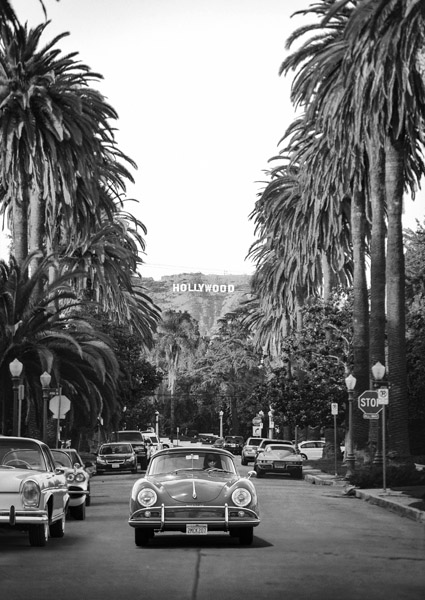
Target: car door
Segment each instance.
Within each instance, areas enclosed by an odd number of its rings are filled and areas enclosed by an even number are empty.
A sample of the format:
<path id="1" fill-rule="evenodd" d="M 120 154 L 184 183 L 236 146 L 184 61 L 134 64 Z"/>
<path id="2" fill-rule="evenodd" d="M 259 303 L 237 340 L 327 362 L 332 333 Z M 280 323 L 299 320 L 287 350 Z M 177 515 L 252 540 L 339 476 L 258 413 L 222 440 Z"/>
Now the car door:
<path id="1" fill-rule="evenodd" d="M 53 521 L 64 513 L 67 500 L 68 492 L 65 474 L 56 472 L 56 467 L 54 459 L 48 447 L 47 446 L 42 448 L 47 467 L 46 477 L 47 485 L 47 494 L 50 493 L 53 497 L 53 505 L 51 517 Z"/>

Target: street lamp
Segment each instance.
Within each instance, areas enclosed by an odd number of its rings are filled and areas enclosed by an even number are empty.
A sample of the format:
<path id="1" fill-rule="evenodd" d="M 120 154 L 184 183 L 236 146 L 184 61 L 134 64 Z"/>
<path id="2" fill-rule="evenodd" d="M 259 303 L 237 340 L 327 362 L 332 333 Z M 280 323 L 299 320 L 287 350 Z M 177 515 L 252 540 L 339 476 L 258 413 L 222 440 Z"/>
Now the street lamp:
<path id="1" fill-rule="evenodd" d="M 349 419 L 348 442 L 348 452 L 346 457 L 347 467 L 347 475 L 348 477 L 353 475 L 355 470 L 355 459 L 353 443 L 353 409 L 354 391 L 356 384 L 356 379 L 351 373 L 345 380 L 346 385 L 348 393 L 349 407 Z"/>
<path id="2" fill-rule="evenodd" d="M 375 463 L 380 464 L 382 461 L 383 469 L 383 488 L 384 494 L 386 491 L 386 424 L 385 403 L 382 403 L 382 457 L 381 453 L 379 435 L 379 428 L 378 431 L 378 449 L 376 453 L 379 456 L 375 456 Z M 382 385 L 387 385 L 387 382 L 384 382 L 385 372 L 386 374 L 386 369 L 384 365 L 378 361 L 371 369 L 373 378 L 376 385 L 378 388 Z"/>
<path id="3" fill-rule="evenodd" d="M 221 409 L 219 412 L 220 434 L 219 437 L 222 438 L 223 436 L 223 417 L 224 413 Z"/>
<path id="4" fill-rule="evenodd" d="M 49 392 L 51 379 L 51 375 L 45 371 L 40 377 L 40 381 L 42 386 L 43 400 L 43 407 L 42 430 L 42 439 L 44 443 L 47 443 L 47 406 L 49 398 Z"/>
<path id="5" fill-rule="evenodd" d="M 157 411 L 155 411 L 155 429 L 157 438 L 159 439 L 159 412 Z"/>
<path id="6" fill-rule="evenodd" d="M 20 435 L 20 418 L 18 405 L 19 399 L 19 391 L 20 377 L 23 369 L 23 365 L 16 357 L 9 365 L 9 369 L 12 377 L 13 393 L 13 426 L 12 433 L 15 437 Z"/>

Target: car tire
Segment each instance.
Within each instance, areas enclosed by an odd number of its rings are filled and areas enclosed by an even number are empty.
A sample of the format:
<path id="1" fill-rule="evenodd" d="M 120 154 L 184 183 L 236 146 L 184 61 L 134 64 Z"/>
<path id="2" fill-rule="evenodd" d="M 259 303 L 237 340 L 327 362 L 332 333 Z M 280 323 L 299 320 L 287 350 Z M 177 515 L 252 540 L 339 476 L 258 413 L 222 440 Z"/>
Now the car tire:
<path id="1" fill-rule="evenodd" d="M 239 541 L 241 545 L 251 545 L 253 541 L 253 527 L 248 527 L 246 528 L 241 528 L 239 532 L 238 533 Z"/>
<path id="2" fill-rule="evenodd" d="M 36 525 L 30 525 L 28 529 L 29 538 L 29 542 L 32 547 L 44 547 L 48 541 L 49 529 L 47 522 L 46 524 Z"/>
<path id="3" fill-rule="evenodd" d="M 241 465 L 246 466 L 248 464 L 246 460 L 242 457 L 241 458 Z"/>
<path id="4" fill-rule="evenodd" d="M 154 535 L 154 530 L 138 528 L 136 528 L 135 531 L 135 542 L 136 546 L 140 547 L 147 546 L 149 543 L 150 539 L 153 539 Z"/>
<path id="5" fill-rule="evenodd" d="M 302 479 L 303 477 L 303 473 L 302 468 L 295 471 L 294 472 L 294 477 L 298 479 Z"/>
<path id="6" fill-rule="evenodd" d="M 137 464 L 136 466 L 133 470 L 132 468 L 132 473 L 135 474 L 137 474 Z"/>
<path id="7" fill-rule="evenodd" d="M 86 502 L 85 502 L 80 505 L 71 507 L 70 508 L 70 513 L 73 518 L 77 520 L 85 520 L 86 513 L 85 515 Z"/>
<path id="8" fill-rule="evenodd" d="M 140 464 L 141 465 L 141 469 L 142 471 L 146 471 L 148 462 L 146 457 L 143 457 Z"/>
<path id="9" fill-rule="evenodd" d="M 85 504 L 87 507 L 90 506 L 91 502 L 90 485 L 88 488 L 88 495 L 87 493 Z"/>
<path id="10" fill-rule="evenodd" d="M 50 525 L 50 537 L 55 538 L 61 538 L 64 536 L 65 530 L 65 516 L 63 515 L 62 517 Z"/>
<path id="11" fill-rule="evenodd" d="M 255 465 L 254 469 L 257 474 L 258 479 L 259 478 L 263 478 L 265 475 L 265 474 L 262 469 L 261 469 L 256 466 Z"/>

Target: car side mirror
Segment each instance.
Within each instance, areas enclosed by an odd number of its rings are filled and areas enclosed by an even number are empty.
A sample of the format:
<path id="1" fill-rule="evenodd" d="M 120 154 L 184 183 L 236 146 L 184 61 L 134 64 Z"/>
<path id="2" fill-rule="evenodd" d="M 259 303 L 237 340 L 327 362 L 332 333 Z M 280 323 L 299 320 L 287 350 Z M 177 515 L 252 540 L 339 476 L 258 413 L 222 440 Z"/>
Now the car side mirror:
<path id="1" fill-rule="evenodd" d="M 257 477 L 257 475 L 256 471 L 253 470 L 248 472 L 248 479 L 252 477 L 253 478 Z"/>

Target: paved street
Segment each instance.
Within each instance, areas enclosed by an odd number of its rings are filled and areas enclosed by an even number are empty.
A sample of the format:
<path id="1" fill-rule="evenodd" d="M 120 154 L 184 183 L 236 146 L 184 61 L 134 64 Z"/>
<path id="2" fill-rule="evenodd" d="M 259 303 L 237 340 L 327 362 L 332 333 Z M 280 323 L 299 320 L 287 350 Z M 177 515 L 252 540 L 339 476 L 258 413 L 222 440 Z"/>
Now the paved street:
<path id="1" fill-rule="evenodd" d="M 303 481 L 272 477 L 256 480 L 262 511 L 262 523 L 255 531 L 254 544 L 249 547 L 240 546 L 238 541 L 224 534 L 192 538 L 173 533 L 157 535 L 149 548 L 136 548 L 133 531 L 127 524 L 129 492 L 136 475 L 121 474 L 97 477 L 92 480 L 92 504 L 87 510 L 87 519 L 83 522 L 68 520 L 64 539 L 50 539 L 46 548 L 30 548 L 25 535 L 15 533 L 1 534 L 0 555 L 1 597 L 8 600 L 44 599 L 131 600 L 138 598 L 184 600 L 283 600 L 361 599 L 368 600 L 420 600 L 425 595 L 425 526 L 351 496 L 343 496 L 340 490 L 327 486 L 317 486 Z M 241 467 L 240 472 L 245 473 L 252 467 Z"/>

